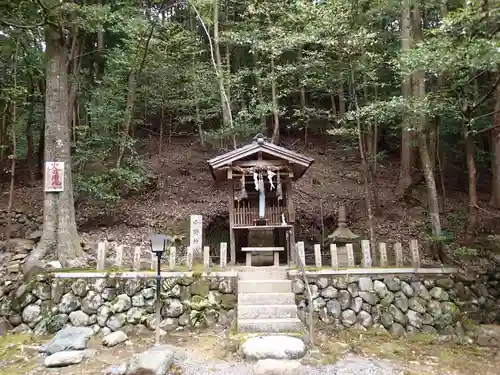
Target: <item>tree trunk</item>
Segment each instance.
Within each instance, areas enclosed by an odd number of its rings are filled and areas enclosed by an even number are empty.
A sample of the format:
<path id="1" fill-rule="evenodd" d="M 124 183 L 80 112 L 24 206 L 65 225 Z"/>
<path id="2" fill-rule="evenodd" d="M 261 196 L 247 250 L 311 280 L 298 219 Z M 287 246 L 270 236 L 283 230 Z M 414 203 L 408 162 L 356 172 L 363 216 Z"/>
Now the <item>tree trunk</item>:
<path id="1" fill-rule="evenodd" d="M 46 54 L 47 62 L 46 69 L 45 142 L 45 162 L 56 161 L 64 162 L 64 190 L 60 192 L 44 192 L 44 208 L 43 235 L 37 248 L 32 251 L 24 268 L 25 277 L 31 276 L 36 266 L 40 266 L 39 261 L 48 253 L 54 253 L 64 267 L 80 267 L 85 265 L 87 261 L 79 240 L 76 226 L 72 180 L 70 145 L 70 134 L 68 124 L 68 111 L 69 107 L 68 98 L 68 92 L 67 53 L 65 40 L 61 40 L 63 33 L 59 30 L 52 26 L 46 26 L 45 31 Z"/>
<path id="2" fill-rule="evenodd" d="M 219 4 L 218 0 L 214 0 L 213 13 L 214 31 L 213 29 L 214 48 L 216 67 L 218 79 L 221 102 L 224 127 L 232 130 L 231 109 L 229 100 L 228 95 L 225 89 L 224 84 L 224 76 L 222 66 L 222 62 L 220 50 L 219 35 Z M 234 149 L 236 149 L 236 140 L 234 131 L 232 135 Z"/>
<path id="3" fill-rule="evenodd" d="M 493 129 L 491 132 L 492 158 L 492 192 L 490 201 L 490 205 L 496 208 L 500 208 L 500 84 L 496 88 L 496 94 L 495 113 L 493 119 Z"/>
<path id="4" fill-rule="evenodd" d="M 41 130 L 39 135 L 38 146 L 38 158 L 37 163 L 38 169 L 37 174 L 39 179 L 43 179 L 44 169 L 44 160 L 45 138 L 45 131 L 46 127 L 45 118 L 45 112 L 43 112 L 43 117 L 41 123 Z M 45 98 L 46 87 L 45 83 L 41 78 L 38 83 L 39 90 L 45 104 L 46 102 L 46 96 Z"/>
<path id="5" fill-rule="evenodd" d="M 346 101 L 344 93 L 344 89 L 342 85 L 341 85 L 337 91 L 339 99 L 338 118 L 342 119 L 345 115 L 346 109 Z"/>
<path id="6" fill-rule="evenodd" d="M 73 34 L 70 58 L 72 79 L 69 85 L 68 96 L 69 97 L 68 102 L 69 103 L 68 116 L 69 116 L 68 121 L 69 127 L 72 132 L 72 139 L 74 144 L 76 144 L 76 135 L 77 117 L 75 112 L 76 108 L 77 98 L 79 90 L 79 77 L 82 47 L 83 45 L 81 38 L 78 32 L 78 27 L 75 26 L 73 29 Z"/>
<path id="7" fill-rule="evenodd" d="M 413 145 L 415 138 L 414 132 L 409 130 L 411 126 L 407 117 L 404 117 L 402 124 L 401 150 L 400 177 L 396 193 L 399 198 L 403 197 L 412 183 L 412 173 L 415 162 L 415 151 Z M 401 38 L 401 46 L 404 53 L 410 51 L 412 44 L 412 38 L 411 29 L 412 29 L 410 4 L 410 0 L 402 0 Z M 409 99 L 412 94 L 412 84 L 410 76 L 404 76 L 401 85 L 402 95 L 404 99 Z"/>
<path id="8" fill-rule="evenodd" d="M 7 223 L 6 238 L 9 239 L 11 234 L 12 226 L 11 214 L 13 205 L 14 198 L 15 180 L 17 149 L 16 135 L 17 107 L 17 61 L 19 49 L 19 36 L 17 39 L 16 48 L 13 61 L 13 80 L 14 96 L 11 101 L 12 109 L 11 123 L 12 129 L 11 128 L 12 144 L 11 169 L 9 196 L 7 211 Z"/>
<path id="9" fill-rule="evenodd" d="M 274 58 L 275 57 L 271 56 L 271 89 L 272 101 L 273 121 L 273 131 L 272 140 L 276 145 L 279 141 L 280 135 L 280 126 L 278 108 L 278 103 L 276 85 L 276 80 L 274 76 L 275 74 L 275 67 Z"/>
<path id="10" fill-rule="evenodd" d="M 2 112 L 2 117 L 0 126 L 0 161 L 4 161 L 3 160 L 5 156 L 5 147 L 4 147 L 7 140 L 7 133 L 6 135 L 7 127 L 7 113 L 9 106 L 9 102 L 6 102 L 4 108 Z"/>
<path id="11" fill-rule="evenodd" d="M 377 255 L 375 235 L 373 220 L 371 192 L 369 180 L 369 165 L 366 159 L 366 155 L 360 116 L 360 110 L 355 87 L 355 81 L 354 70 L 350 63 L 351 84 L 350 89 L 352 90 L 353 102 L 356 112 L 356 119 L 358 138 L 358 142 L 360 154 L 365 196 L 365 201 L 367 213 L 370 245 L 373 263 L 377 263 Z"/>
<path id="12" fill-rule="evenodd" d="M 469 204 L 468 221 L 465 234 L 465 242 L 470 243 L 473 239 L 477 224 L 478 207 L 477 184 L 477 178 L 475 160 L 475 153 L 476 149 L 474 140 L 472 135 L 470 132 L 470 123 L 468 121 L 464 123 L 462 132 L 465 145 L 466 157 L 466 162 L 468 174 L 468 182 Z"/>
<path id="13" fill-rule="evenodd" d="M 416 120 L 418 150 L 426 184 L 428 199 L 428 209 L 433 240 L 433 254 L 435 260 L 444 261 L 440 216 L 439 211 L 439 202 L 434 172 L 434 165 L 429 148 L 429 143 L 427 137 L 428 126 L 425 114 L 419 114 Z M 424 100 L 426 95 L 425 72 L 419 71 L 413 75 L 413 96 L 419 100 Z M 422 30 L 422 11 L 417 4 L 413 11 L 415 41 L 421 41 L 423 37 Z"/>
<path id="14" fill-rule="evenodd" d="M 33 130 L 33 126 L 35 103 L 35 91 L 31 76 L 28 80 L 28 100 L 30 104 L 28 118 L 27 117 L 26 130 L 27 152 L 27 162 L 28 176 L 30 184 L 33 184 L 35 179 L 34 168 L 34 159 L 33 157 L 34 153 Z"/>
<path id="15" fill-rule="evenodd" d="M 259 70 L 260 66 L 259 61 L 259 52 L 255 49 L 253 56 L 254 68 L 255 72 L 255 76 L 257 91 L 257 96 L 258 104 L 262 106 L 263 104 L 263 90 L 261 82 Z M 262 134 L 267 135 L 267 130 L 266 117 L 263 113 L 260 116 L 260 126 Z M 262 108 L 259 109 L 262 111 Z"/>

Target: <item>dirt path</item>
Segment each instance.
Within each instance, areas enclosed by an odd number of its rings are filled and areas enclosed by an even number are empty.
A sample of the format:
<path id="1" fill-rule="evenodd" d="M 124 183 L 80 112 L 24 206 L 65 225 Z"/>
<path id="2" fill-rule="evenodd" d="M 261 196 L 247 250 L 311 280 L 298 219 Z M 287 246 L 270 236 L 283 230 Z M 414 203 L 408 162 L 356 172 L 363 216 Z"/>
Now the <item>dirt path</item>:
<path id="1" fill-rule="evenodd" d="M 381 334 L 363 332 L 335 334 L 323 331 L 315 338 L 316 350 L 306 356 L 303 361 L 307 375 L 344 375 L 467 375 L 476 373 L 480 369 L 482 375 L 497 375 L 500 363 L 500 352 L 496 349 L 487 349 L 441 342 L 437 339 L 420 335 L 405 339 L 400 339 Z M 154 337 L 148 330 L 129 335 L 129 340 L 125 343 L 113 348 L 102 347 L 99 336 L 90 340 L 88 353 L 89 357 L 78 365 L 64 368 L 48 369 L 43 366 L 43 358 L 37 354 L 37 347 L 42 341 L 33 342 L 26 336 L 0 337 L 0 375 L 101 375 L 108 366 L 125 363 L 135 354 L 146 350 L 154 344 Z M 219 331 L 193 332 L 179 331 L 163 337 L 162 342 L 171 345 L 176 355 L 176 361 L 170 373 L 172 375 L 202 375 L 206 374 L 237 375 L 252 374 L 252 366 L 241 361 L 236 352 L 242 336 L 228 336 L 227 332 Z"/>

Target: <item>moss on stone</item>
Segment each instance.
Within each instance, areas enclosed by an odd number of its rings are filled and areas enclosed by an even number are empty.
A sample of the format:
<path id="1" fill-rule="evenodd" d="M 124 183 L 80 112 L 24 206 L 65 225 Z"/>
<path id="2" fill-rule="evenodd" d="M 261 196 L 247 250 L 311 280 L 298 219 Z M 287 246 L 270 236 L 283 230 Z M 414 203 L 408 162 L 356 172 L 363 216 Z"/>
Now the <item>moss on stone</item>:
<path id="1" fill-rule="evenodd" d="M 219 298 L 220 298 L 220 303 L 223 309 L 230 310 L 232 309 L 236 306 L 237 302 L 237 297 L 233 294 L 221 294 Z"/>
<path id="2" fill-rule="evenodd" d="M 207 297 L 210 290 L 210 282 L 209 280 L 200 278 L 196 280 L 191 284 L 190 289 L 192 295 L 198 295 L 203 297 Z"/>
<path id="3" fill-rule="evenodd" d="M 20 349 L 23 346 L 30 345 L 34 343 L 33 337 L 31 335 L 23 333 L 13 334 L 9 333 L 0 337 L 0 361 L 4 364 L 0 370 L 0 375 L 17 375 L 29 372 L 34 369 L 37 364 L 36 359 L 36 355 L 33 353 L 22 353 Z"/>

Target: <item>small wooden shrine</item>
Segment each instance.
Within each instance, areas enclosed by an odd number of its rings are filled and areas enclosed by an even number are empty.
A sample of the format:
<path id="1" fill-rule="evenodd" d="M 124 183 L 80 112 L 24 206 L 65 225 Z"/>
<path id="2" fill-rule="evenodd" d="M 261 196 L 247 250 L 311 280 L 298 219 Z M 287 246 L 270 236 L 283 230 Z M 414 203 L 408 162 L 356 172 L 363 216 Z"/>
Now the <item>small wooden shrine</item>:
<path id="1" fill-rule="evenodd" d="M 281 253 L 286 256 L 286 262 L 291 263 L 292 247 L 295 243 L 295 215 L 292 192 L 292 182 L 302 177 L 315 160 L 268 142 L 262 134 L 258 134 L 252 143 L 209 160 L 208 163 L 214 179 L 219 182 L 228 181 L 229 199 L 230 249 L 230 262 L 234 265 L 243 253 L 247 252 L 247 265 L 249 265 L 249 251 L 273 251 L 286 250 Z M 248 246 L 249 238 L 253 231 L 272 231 L 272 243 L 260 248 Z M 279 261 L 279 254 L 275 253 L 275 266 Z M 264 237 L 260 232 L 257 237 Z"/>

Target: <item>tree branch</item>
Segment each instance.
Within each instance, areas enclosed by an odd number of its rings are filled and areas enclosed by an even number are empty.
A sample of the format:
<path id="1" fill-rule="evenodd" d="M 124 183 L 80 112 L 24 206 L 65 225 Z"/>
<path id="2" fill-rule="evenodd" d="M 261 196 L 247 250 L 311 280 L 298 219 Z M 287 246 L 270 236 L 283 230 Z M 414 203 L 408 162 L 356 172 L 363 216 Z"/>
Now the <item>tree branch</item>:
<path id="1" fill-rule="evenodd" d="M 491 127 L 486 128 L 475 132 L 472 134 L 471 135 L 475 136 L 483 134 L 491 131 L 495 129 L 500 128 L 500 124 L 498 124 Z M 471 133 L 470 131 L 467 133 Z M 499 112 L 500 112 L 500 111 L 496 111 Z"/>
<path id="2" fill-rule="evenodd" d="M 20 29 L 33 29 L 44 26 L 45 25 L 45 21 L 43 21 L 37 24 L 33 25 L 21 25 L 15 24 L 11 22 L 1 19 L 0 20 L 0 24 L 4 24 L 4 25 Z"/>
<path id="3" fill-rule="evenodd" d="M 496 89 L 496 88 L 500 83 L 500 76 L 490 88 L 486 94 L 477 102 L 474 105 L 470 110 L 470 112 L 472 112 L 478 108 L 483 102 L 487 100 Z"/>

